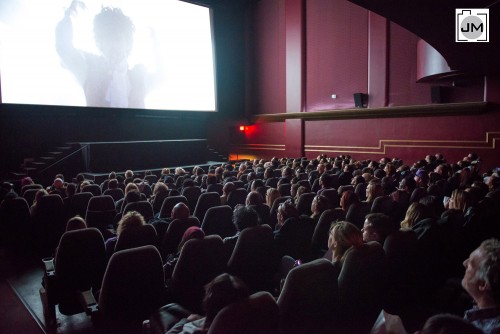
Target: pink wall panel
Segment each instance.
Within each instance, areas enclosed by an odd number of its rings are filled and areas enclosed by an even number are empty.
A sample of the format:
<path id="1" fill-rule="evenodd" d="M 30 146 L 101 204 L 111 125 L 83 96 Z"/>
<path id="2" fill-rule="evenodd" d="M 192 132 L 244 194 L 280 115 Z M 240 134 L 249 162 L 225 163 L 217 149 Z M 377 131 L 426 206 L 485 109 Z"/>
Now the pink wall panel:
<path id="1" fill-rule="evenodd" d="M 249 58 L 249 67 L 247 71 L 249 91 L 247 98 L 247 112 L 251 114 L 281 113 L 285 112 L 286 101 L 285 86 L 285 35 L 284 0 L 277 1 L 260 1 L 256 3 L 255 10 L 251 16 L 247 34 L 248 38 L 247 46 Z"/>
<path id="2" fill-rule="evenodd" d="M 306 12 L 306 111 L 314 111 L 332 109 L 350 108 L 354 107 L 353 93 L 367 93 L 367 54 L 368 50 L 367 43 L 367 26 L 368 22 L 367 11 L 347 1 L 339 0 L 308 0 Z M 332 99 L 331 94 L 336 94 L 338 99 Z"/>
<path id="3" fill-rule="evenodd" d="M 305 142 L 306 156 L 313 157 L 323 152 L 330 155 L 345 154 L 350 154 L 358 159 L 379 159 L 385 156 L 398 157 L 409 163 L 424 158 L 426 154 L 443 153 L 448 160 L 453 162 L 457 161 L 470 152 L 478 152 L 487 167 L 492 167 L 500 164 L 500 148 L 495 143 L 495 138 L 500 139 L 500 109 L 479 115 L 475 114 L 459 116 L 419 117 L 356 120 L 314 121 L 306 122 L 305 129 Z"/>
<path id="4" fill-rule="evenodd" d="M 418 37 L 396 24 L 390 23 L 390 43 L 389 66 L 390 75 L 389 80 L 389 106 L 410 105 L 419 105 L 431 103 L 430 92 L 430 84 L 416 84 L 417 58 L 417 47 Z"/>
<path id="5" fill-rule="evenodd" d="M 352 94 L 356 92 L 368 92 L 368 85 L 387 84 L 386 89 L 371 89 L 372 94 L 378 93 L 377 106 L 396 106 L 430 104 L 430 83 L 416 83 L 416 49 L 418 38 L 396 24 L 391 23 L 385 26 L 383 18 L 371 17 L 377 20 L 369 24 L 369 12 L 344 0 L 307 0 L 305 15 L 306 40 L 305 53 L 305 111 L 352 108 L 354 104 Z M 407 164 L 423 158 L 426 154 L 442 152 L 449 161 L 457 161 L 470 152 L 477 152 L 483 160 L 486 167 L 500 166 L 500 148 L 496 141 L 500 139 L 500 108 L 498 104 L 482 114 L 473 113 L 464 115 L 431 117 L 406 117 L 340 120 L 308 121 L 303 122 L 304 147 L 306 156 L 314 157 L 323 152 L 331 155 L 350 154 L 359 159 L 379 159 L 385 156 L 402 158 Z M 286 113 L 286 74 L 285 49 L 290 41 L 286 40 L 288 30 L 297 28 L 286 24 L 285 0 L 263 0 L 256 2 L 249 54 L 252 55 L 250 77 L 252 91 L 248 101 L 250 114 Z M 287 130 L 290 121 L 274 123 L 260 123 L 253 125 L 241 144 L 232 148 L 232 152 L 263 157 L 286 156 L 288 147 Z M 433 83 L 450 86 L 452 102 L 483 101 L 484 79 L 467 77 L 459 80 L 454 88 L 450 82 Z M 487 78 L 486 90 L 487 101 L 500 103 L 500 79 Z M 368 53 L 368 42 L 373 50 L 387 50 L 386 56 Z M 376 66 L 385 62 L 387 68 L 378 73 L 367 66 Z M 371 32 L 369 28 L 385 28 L 389 29 L 385 35 L 383 29 Z M 388 100 L 386 104 L 382 99 L 385 93 Z M 299 121 L 293 119 L 294 125 L 300 125 Z M 332 99 L 331 94 L 337 94 L 337 99 Z"/>

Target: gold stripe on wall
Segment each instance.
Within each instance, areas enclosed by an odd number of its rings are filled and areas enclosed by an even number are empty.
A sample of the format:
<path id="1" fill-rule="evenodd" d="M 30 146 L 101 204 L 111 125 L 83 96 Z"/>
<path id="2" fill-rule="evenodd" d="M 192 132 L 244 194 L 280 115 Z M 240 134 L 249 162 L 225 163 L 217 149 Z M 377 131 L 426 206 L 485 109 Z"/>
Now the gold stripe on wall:
<path id="1" fill-rule="evenodd" d="M 486 132 L 485 139 L 484 141 L 462 141 L 440 140 L 409 140 L 385 139 L 379 140 L 378 146 L 367 147 L 359 146 L 339 146 L 317 145 L 305 145 L 305 152 L 332 152 L 347 153 L 355 151 L 356 153 L 377 154 L 386 154 L 387 148 L 392 147 L 419 148 L 431 148 L 466 149 L 484 149 L 482 150 L 496 149 L 496 142 L 500 137 L 500 132 Z M 481 145 L 485 146 L 477 146 Z"/>
<path id="2" fill-rule="evenodd" d="M 262 150 L 281 151 L 285 151 L 286 147 L 282 144 L 243 144 L 241 145 L 236 145 L 232 146 L 232 150 Z"/>

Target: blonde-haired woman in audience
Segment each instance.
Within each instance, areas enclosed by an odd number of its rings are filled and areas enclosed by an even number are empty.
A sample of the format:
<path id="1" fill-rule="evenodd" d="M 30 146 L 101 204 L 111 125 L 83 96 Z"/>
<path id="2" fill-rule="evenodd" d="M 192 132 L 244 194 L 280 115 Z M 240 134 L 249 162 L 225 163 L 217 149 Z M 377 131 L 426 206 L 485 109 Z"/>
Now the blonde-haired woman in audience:
<path id="1" fill-rule="evenodd" d="M 450 209 L 457 209 L 465 213 L 471 205 L 472 204 L 472 200 L 471 196 L 468 192 L 463 190 L 455 189 L 452 193 L 451 197 L 447 203 L 446 207 Z"/>
<path id="2" fill-rule="evenodd" d="M 139 212 L 133 211 L 129 211 L 122 217 L 118 223 L 116 231 L 116 236 L 108 239 L 105 241 L 106 252 L 109 258 L 113 253 L 118 239 L 123 231 L 132 228 L 139 227 L 146 224 L 143 216 Z"/>
<path id="3" fill-rule="evenodd" d="M 423 219 L 427 218 L 427 208 L 422 204 L 417 202 L 413 202 L 409 207 L 406 212 L 404 220 L 400 223 L 401 228 L 402 230 L 407 229 L 412 229 L 415 224 L 419 221 Z"/>
<path id="4" fill-rule="evenodd" d="M 274 202 L 277 198 L 281 197 L 281 195 L 278 189 L 274 188 L 269 188 L 266 192 L 266 203 L 269 207 L 271 209 Z"/>
<path id="5" fill-rule="evenodd" d="M 161 174 L 162 178 L 164 176 L 166 176 L 170 174 L 170 169 L 168 168 L 164 168 L 161 170 Z"/>
<path id="6" fill-rule="evenodd" d="M 175 168 L 175 175 L 179 176 L 181 175 L 185 175 L 187 173 L 182 167 L 179 167 Z"/>
<path id="7" fill-rule="evenodd" d="M 339 222 L 333 223 L 329 233 L 328 247 L 332 252 L 332 262 L 342 265 L 346 254 L 349 249 L 353 247 L 359 247 L 363 245 L 363 239 L 361 230 L 353 224 L 344 220 Z"/>
<path id="8" fill-rule="evenodd" d="M 383 188 L 379 179 L 372 179 L 368 184 L 368 185 L 366 189 L 366 198 L 367 196 L 366 202 L 372 203 L 377 197 L 384 196 L 384 193 Z"/>

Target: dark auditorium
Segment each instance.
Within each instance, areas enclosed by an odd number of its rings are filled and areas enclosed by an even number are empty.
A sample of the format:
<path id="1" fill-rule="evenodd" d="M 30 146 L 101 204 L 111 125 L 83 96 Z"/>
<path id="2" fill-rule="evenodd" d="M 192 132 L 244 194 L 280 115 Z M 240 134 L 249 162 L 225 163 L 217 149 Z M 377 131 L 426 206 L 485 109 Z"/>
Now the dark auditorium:
<path id="1" fill-rule="evenodd" d="M 0 333 L 55 334 L 500 334 L 500 66 L 500 0 L 444 0 L 440 1 L 362 0 L 1 0 L 0 13 Z"/>

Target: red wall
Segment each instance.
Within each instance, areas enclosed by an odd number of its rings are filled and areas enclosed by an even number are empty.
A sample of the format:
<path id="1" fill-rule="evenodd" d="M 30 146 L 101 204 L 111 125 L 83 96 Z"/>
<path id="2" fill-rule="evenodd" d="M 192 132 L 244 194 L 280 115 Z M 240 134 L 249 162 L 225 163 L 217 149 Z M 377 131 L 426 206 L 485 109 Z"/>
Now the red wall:
<path id="1" fill-rule="evenodd" d="M 341 0 L 306 0 L 305 5 L 305 43 L 302 51 L 305 58 L 303 76 L 306 84 L 304 88 L 305 112 L 350 108 L 354 106 L 352 94 L 358 92 L 369 93 L 375 107 L 430 104 L 430 83 L 416 83 L 416 49 L 418 37 L 403 28 L 349 2 Z M 313 157 L 320 153 L 337 154 L 350 154 L 359 159 L 372 158 L 377 160 L 384 156 L 401 157 L 407 164 L 423 158 L 426 154 L 441 152 L 451 161 L 456 161 L 474 150 L 481 156 L 487 167 L 500 166 L 500 157 L 494 137 L 500 138 L 500 107 L 493 105 L 486 113 L 451 116 L 427 117 L 407 117 L 310 121 L 303 122 L 304 150 L 306 156 Z M 258 2 L 249 21 L 249 31 L 253 32 L 248 42 L 250 62 L 248 70 L 252 91 L 247 97 L 249 116 L 254 115 L 286 112 L 286 65 L 284 61 L 286 14 L 283 0 L 267 0 Z M 233 146 L 232 153 L 242 156 L 271 157 L 285 152 L 288 145 L 286 122 L 273 123 L 258 123 L 252 126 L 243 143 Z M 483 78 L 466 78 L 457 82 L 457 87 L 451 87 L 451 102 L 465 102 L 482 101 L 485 95 Z M 487 101 L 500 103 L 500 82 L 495 78 L 488 78 Z M 452 84 L 440 82 L 431 84 L 448 85 Z M 337 94 L 337 99 L 332 99 L 331 94 Z"/>

